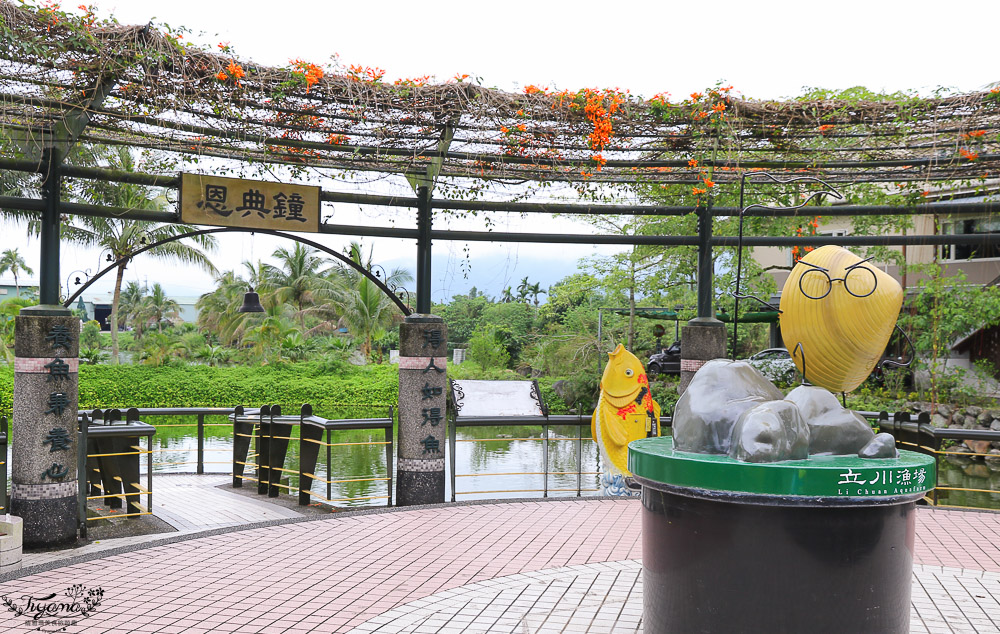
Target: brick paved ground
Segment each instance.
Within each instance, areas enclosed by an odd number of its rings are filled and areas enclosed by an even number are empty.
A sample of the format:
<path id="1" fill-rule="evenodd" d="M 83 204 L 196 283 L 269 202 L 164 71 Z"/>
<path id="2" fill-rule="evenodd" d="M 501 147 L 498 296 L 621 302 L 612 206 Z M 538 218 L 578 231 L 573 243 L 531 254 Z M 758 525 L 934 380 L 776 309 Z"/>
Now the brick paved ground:
<path id="1" fill-rule="evenodd" d="M 11 597 L 58 592 L 72 584 L 103 587 L 105 599 L 94 615 L 69 628 L 68 632 L 341 632 L 360 626 L 386 612 L 439 596 L 443 592 L 504 577 L 544 571 L 548 583 L 565 583 L 552 569 L 570 569 L 574 579 L 594 572 L 577 573 L 580 566 L 614 562 L 632 571 L 641 555 L 639 532 L 639 503 L 634 500 L 584 499 L 452 506 L 341 516 L 195 538 L 64 566 L 1 583 L 0 593 Z M 926 601 L 927 619 L 914 619 L 914 631 L 996 631 L 988 616 L 1000 593 L 1000 514 L 920 508 L 917 513 L 915 601 Z M 975 615 L 978 625 L 966 619 L 957 627 L 953 612 L 972 608 L 970 601 L 984 606 Z M 6 631 L 26 631 L 23 621 L 7 615 L 0 625 Z M 457 624 L 438 628 L 425 622 L 409 631 L 460 631 Z M 533 616 L 528 615 L 516 631 L 524 631 Z"/>

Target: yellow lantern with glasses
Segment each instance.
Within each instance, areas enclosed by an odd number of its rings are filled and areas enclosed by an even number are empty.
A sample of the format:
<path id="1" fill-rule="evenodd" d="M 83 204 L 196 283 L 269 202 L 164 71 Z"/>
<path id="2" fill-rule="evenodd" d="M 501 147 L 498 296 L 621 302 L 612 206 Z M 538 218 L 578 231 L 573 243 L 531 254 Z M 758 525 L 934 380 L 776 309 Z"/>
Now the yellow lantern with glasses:
<path id="1" fill-rule="evenodd" d="M 796 366 L 808 382 L 835 392 L 849 392 L 859 386 L 870 374 L 880 360 L 895 326 L 903 302 L 903 290 L 896 280 L 870 263 L 871 258 L 864 260 L 842 247 L 827 245 L 810 252 L 796 264 L 783 286 L 780 304 L 780 324 L 782 337 Z"/>

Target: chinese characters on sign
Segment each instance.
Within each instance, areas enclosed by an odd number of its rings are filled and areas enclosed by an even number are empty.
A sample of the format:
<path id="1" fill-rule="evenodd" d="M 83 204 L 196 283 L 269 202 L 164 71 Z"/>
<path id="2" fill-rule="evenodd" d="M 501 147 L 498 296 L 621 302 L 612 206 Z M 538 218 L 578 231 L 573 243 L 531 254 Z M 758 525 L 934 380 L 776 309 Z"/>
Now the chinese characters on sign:
<path id="1" fill-rule="evenodd" d="M 50 430 L 43 444 L 50 444 L 50 453 L 61 450 L 66 450 L 70 448 L 70 437 L 68 432 L 65 428 L 59 427 Z"/>
<path id="2" fill-rule="evenodd" d="M 431 386 L 426 380 L 424 386 L 425 387 L 421 388 L 422 400 L 430 399 L 436 396 L 441 396 L 443 392 L 443 387 Z"/>
<path id="3" fill-rule="evenodd" d="M 65 427 L 60 426 L 51 428 L 41 444 L 49 446 L 49 453 L 71 451 L 72 439 L 70 433 Z M 66 352 L 70 351 L 73 341 L 72 334 L 70 328 L 62 324 L 54 324 L 45 339 L 54 351 L 61 348 Z M 48 396 L 43 415 L 49 415 L 62 416 L 65 410 L 71 406 L 70 393 L 63 391 L 53 391 Z M 69 378 L 70 365 L 61 358 L 57 357 L 44 366 L 48 371 L 46 382 L 52 382 L 61 383 Z M 47 477 L 53 480 L 59 480 L 65 478 L 69 472 L 68 467 L 61 463 L 54 462 L 42 474 L 43 479 Z"/>
<path id="4" fill-rule="evenodd" d="M 60 358 L 56 357 L 54 360 L 43 366 L 50 372 L 46 382 L 56 381 L 60 382 L 65 379 L 69 379 L 69 372 L 70 366 Z"/>
<path id="5" fill-rule="evenodd" d="M 68 350 L 72 342 L 70 330 L 67 326 L 58 324 L 51 327 L 49 334 L 45 337 L 45 341 L 49 341 L 52 348 L 62 348 Z"/>
<path id="6" fill-rule="evenodd" d="M 435 454 L 440 453 L 439 441 L 431 435 L 429 435 L 424 439 L 419 442 L 424 446 L 423 453 L 426 454 L 430 453 Z"/>
<path id="7" fill-rule="evenodd" d="M 431 347 L 432 352 L 436 352 L 441 343 L 443 342 L 441 330 L 426 330 L 422 332 L 424 341 L 423 348 Z"/>
<path id="8" fill-rule="evenodd" d="M 427 408 L 422 409 L 422 418 L 421 425 L 425 425 L 426 423 L 430 422 L 432 426 L 437 426 L 441 421 L 443 417 L 442 415 L 441 408 L 437 407 Z"/>
<path id="9" fill-rule="evenodd" d="M 64 478 L 68 473 L 68 468 L 59 463 L 54 463 L 43 472 L 43 478 L 48 477 L 55 480 Z"/>
<path id="10" fill-rule="evenodd" d="M 909 468 L 880 469 L 861 471 L 855 471 L 852 467 L 839 473 L 838 490 L 840 495 L 862 496 L 873 495 L 895 495 L 922 491 L 928 488 L 927 483 L 928 474 L 926 468 L 921 467 Z"/>
<path id="11" fill-rule="evenodd" d="M 446 371 L 444 368 L 439 368 L 435 363 L 435 359 L 433 356 L 429 358 L 429 363 L 426 368 L 422 370 L 422 374 L 426 373 L 432 370 L 436 371 L 438 373 L 442 373 Z"/>
<path id="12" fill-rule="evenodd" d="M 180 208 L 182 222 L 195 224 L 315 232 L 319 231 L 320 213 L 319 187 L 278 183 L 192 174 L 182 174 Z"/>

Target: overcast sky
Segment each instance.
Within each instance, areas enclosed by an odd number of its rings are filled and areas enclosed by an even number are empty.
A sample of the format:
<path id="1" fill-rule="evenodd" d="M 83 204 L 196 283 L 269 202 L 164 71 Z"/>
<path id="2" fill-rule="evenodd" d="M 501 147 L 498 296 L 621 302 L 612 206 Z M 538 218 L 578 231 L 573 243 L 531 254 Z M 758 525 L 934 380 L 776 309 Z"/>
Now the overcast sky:
<path id="1" fill-rule="evenodd" d="M 562 89 L 617 87 L 648 97 L 665 90 L 678 100 L 723 80 L 748 98 L 778 98 L 799 95 L 805 86 L 840 89 L 861 85 L 877 90 L 916 90 L 925 94 L 940 86 L 972 91 L 998 81 L 994 30 L 1000 16 L 998 0 L 942 3 L 926 1 L 756 2 L 594 2 L 579 0 L 572 2 L 352 2 L 289 0 L 268 3 L 194 0 L 91 0 L 102 17 L 111 12 L 123 23 L 163 22 L 192 29 L 185 39 L 212 45 L 229 42 L 240 58 L 270 65 L 285 65 L 294 57 L 321 64 L 337 53 L 342 63 L 377 66 L 387 71 L 387 80 L 431 74 L 443 82 L 458 73 L 479 77 L 484 85 L 515 91 L 530 83 Z M 476 285 L 494 295 L 526 276 L 546 287 L 574 270 L 578 258 L 596 252 L 590 247 L 471 244 L 470 277 L 465 279 L 463 244 L 436 243 L 433 290 L 435 302 Z M 127 279 L 159 281 L 175 296 L 197 295 L 212 288 L 209 276 L 194 270 L 179 269 L 164 277 L 162 265 L 138 259 L 128 270 Z M 267 257 L 280 242 L 240 235 L 226 240 L 215 259 L 221 268 L 236 268 L 243 259 Z M 415 269 L 415 245 L 410 241 L 369 240 L 377 262 Z M 0 237 L 0 250 L 18 246 L 31 266 L 38 266 L 38 243 L 6 230 Z M 73 269 L 94 268 L 97 254 L 64 249 L 62 279 Z M 532 231 L 566 230 L 565 222 L 532 218 Z M 498 229 L 521 229 L 520 220 L 500 217 Z M 323 236 L 323 243 L 339 249 L 349 238 Z M 412 212 L 403 209 L 400 224 L 410 225 Z"/>

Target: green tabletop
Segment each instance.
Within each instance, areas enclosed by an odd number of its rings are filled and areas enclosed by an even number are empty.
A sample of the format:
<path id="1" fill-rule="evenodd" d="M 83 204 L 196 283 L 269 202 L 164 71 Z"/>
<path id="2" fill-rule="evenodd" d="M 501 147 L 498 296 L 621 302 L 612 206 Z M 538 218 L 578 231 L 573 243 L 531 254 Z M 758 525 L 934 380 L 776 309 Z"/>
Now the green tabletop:
<path id="1" fill-rule="evenodd" d="M 646 481 L 678 487 L 767 495 L 834 498 L 870 498 L 910 496 L 932 490 L 935 482 L 935 460 L 931 456 L 909 451 L 900 451 L 900 457 L 895 459 L 863 459 L 856 456 L 813 456 L 805 460 L 794 460 L 771 463 L 750 463 L 738 461 L 723 455 L 689 453 L 674 450 L 672 437 L 638 439 L 629 444 L 628 467 L 635 476 Z"/>

